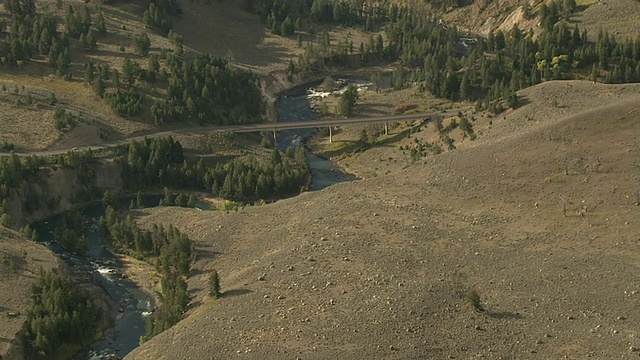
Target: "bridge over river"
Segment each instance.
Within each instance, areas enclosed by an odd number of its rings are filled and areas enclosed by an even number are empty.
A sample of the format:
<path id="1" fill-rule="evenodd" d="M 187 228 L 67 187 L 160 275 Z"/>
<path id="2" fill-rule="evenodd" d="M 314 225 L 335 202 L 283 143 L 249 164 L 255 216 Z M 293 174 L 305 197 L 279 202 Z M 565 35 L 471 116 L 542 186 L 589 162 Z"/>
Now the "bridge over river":
<path id="1" fill-rule="evenodd" d="M 449 116 L 457 114 L 458 112 L 468 110 L 465 108 L 457 108 L 448 110 L 373 117 L 349 118 L 340 118 L 284 122 L 250 124 L 223 126 L 203 126 L 169 130 L 156 132 L 143 135 L 130 137 L 116 141 L 108 142 L 97 145 L 81 146 L 69 148 L 53 150 L 35 151 L 15 151 L 15 154 L 22 156 L 34 155 L 47 156 L 65 154 L 69 151 L 94 150 L 100 150 L 126 144 L 132 141 L 144 141 L 145 138 L 154 138 L 181 135 L 204 134 L 214 132 L 225 132 L 242 133 L 251 132 L 272 131 L 276 137 L 277 131 L 281 130 L 328 127 L 330 132 L 330 141 L 331 139 L 331 127 L 358 124 L 386 124 L 393 122 L 408 121 L 424 119 L 430 119 L 436 115 Z M 0 156 L 9 154 L 7 153 L 0 153 Z"/>

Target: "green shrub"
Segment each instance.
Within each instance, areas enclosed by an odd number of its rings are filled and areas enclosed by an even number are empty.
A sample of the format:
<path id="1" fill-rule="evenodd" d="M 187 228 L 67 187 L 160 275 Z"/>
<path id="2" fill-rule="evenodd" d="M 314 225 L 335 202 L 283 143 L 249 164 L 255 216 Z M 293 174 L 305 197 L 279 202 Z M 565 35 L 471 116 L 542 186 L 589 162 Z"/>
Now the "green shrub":
<path id="1" fill-rule="evenodd" d="M 480 296 L 477 291 L 474 289 L 467 294 L 467 298 L 469 302 L 475 310 L 480 312 L 484 310 L 483 305 L 482 307 Z"/>

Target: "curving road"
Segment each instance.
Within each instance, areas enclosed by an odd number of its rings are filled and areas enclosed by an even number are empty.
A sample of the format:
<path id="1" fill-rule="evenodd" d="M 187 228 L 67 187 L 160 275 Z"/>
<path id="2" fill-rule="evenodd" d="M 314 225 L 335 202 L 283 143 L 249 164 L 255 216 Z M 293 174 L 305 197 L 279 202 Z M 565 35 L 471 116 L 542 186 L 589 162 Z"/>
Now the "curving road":
<path id="1" fill-rule="evenodd" d="M 430 118 L 436 115 L 449 116 L 468 110 L 468 108 L 457 108 L 436 112 L 428 112 L 374 117 L 352 118 L 341 118 L 275 123 L 265 123 L 225 126 L 203 126 L 161 131 L 144 135 L 131 137 L 94 146 L 82 146 L 64 149 L 55 150 L 33 151 L 15 151 L 15 155 L 26 156 L 32 155 L 47 156 L 65 154 L 69 151 L 77 151 L 90 149 L 95 150 L 105 149 L 129 143 L 135 140 L 142 141 L 146 138 L 153 138 L 182 135 L 203 134 L 214 132 L 229 132 L 240 133 L 266 131 L 273 131 L 346 125 L 355 124 L 369 124 L 416 120 Z M 0 153 L 0 156 L 4 155 L 8 155 L 8 153 Z"/>

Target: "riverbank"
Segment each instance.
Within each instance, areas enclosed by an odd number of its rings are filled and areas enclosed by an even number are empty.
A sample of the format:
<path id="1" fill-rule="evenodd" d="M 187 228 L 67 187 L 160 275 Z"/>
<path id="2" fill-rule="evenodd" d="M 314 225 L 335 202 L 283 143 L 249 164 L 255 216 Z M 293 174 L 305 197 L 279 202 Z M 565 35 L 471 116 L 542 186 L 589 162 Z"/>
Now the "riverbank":
<path id="1" fill-rule="evenodd" d="M 151 308 L 155 309 L 160 302 L 158 295 L 161 291 L 160 284 L 161 279 L 159 275 L 152 265 L 144 261 L 136 259 L 130 256 L 114 253 L 113 254 L 119 265 L 119 269 L 123 275 L 123 278 L 130 280 L 137 287 L 147 295 L 151 300 Z"/>

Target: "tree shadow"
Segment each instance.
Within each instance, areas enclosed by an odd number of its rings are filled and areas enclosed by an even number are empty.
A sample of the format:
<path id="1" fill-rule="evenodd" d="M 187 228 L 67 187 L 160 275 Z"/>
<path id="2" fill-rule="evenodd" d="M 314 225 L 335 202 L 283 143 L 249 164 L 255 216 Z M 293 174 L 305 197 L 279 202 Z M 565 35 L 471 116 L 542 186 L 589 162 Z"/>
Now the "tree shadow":
<path id="1" fill-rule="evenodd" d="M 585 5 L 577 5 L 574 9 L 574 13 L 579 13 L 584 11 L 590 6 L 587 4 L 583 4 Z"/>
<path id="2" fill-rule="evenodd" d="M 201 274 L 210 273 L 207 271 L 202 270 L 204 269 L 195 268 L 194 268 L 190 270 L 190 275 L 188 276 L 194 277 L 198 275 L 203 275 Z"/>
<path id="3" fill-rule="evenodd" d="M 232 289 L 223 292 L 222 297 L 226 297 L 237 296 L 245 295 L 253 292 L 252 290 L 246 289 Z"/>
<path id="4" fill-rule="evenodd" d="M 363 112 L 370 114 L 389 115 L 389 112 L 379 108 L 382 107 L 390 107 L 391 105 L 387 103 L 365 103 L 367 104 L 362 104 L 358 106 L 358 111 Z"/>
<path id="5" fill-rule="evenodd" d="M 187 310 L 192 310 L 198 308 L 201 304 L 202 306 L 202 302 L 201 300 L 197 300 L 190 303 Z"/>
<path id="6" fill-rule="evenodd" d="M 213 259 L 218 258 L 216 257 L 222 254 L 222 253 L 216 251 L 199 248 L 196 251 L 197 258 L 200 259 L 206 258 L 207 259 Z"/>
<path id="7" fill-rule="evenodd" d="M 531 104 L 531 100 L 528 97 L 524 96 L 518 98 L 518 102 L 516 106 L 516 109 Z"/>
<path id="8" fill-rule="evenodd" d="M 499 319 L 524 319 L 524 315 L 523 317 L 520 313 L 515 313 L 507 311 L 502 311 L 504 312 L 486 312 L 486 315 L 492 318 Z"/>

